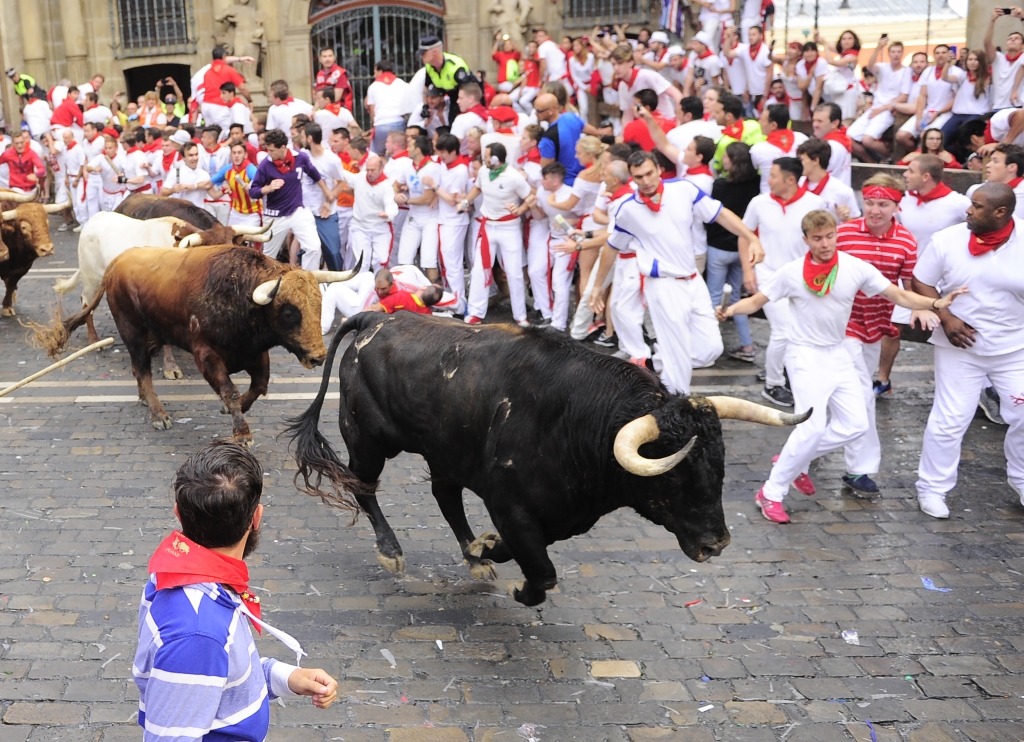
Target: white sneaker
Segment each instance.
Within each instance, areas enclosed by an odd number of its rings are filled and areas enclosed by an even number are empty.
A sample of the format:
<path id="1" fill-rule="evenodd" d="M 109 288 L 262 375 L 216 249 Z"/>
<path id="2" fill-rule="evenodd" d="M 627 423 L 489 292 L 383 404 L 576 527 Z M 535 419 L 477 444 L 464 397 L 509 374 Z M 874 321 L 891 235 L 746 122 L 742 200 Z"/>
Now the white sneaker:
<path id="1" fill-rule="evenodd" d="M 72 229 L 72 232 L 77 234 L 82 232 L 83 227 L 82 225 L 78 225 Z"/>
<path id="2" fill-rule="evenodd" d="M 940 519 L 947 519 L 950 513 L 949 509 L 946 505 L 944 497 L 936 494 L 929 494 L 925 495 L 919 495 L 919 503 L 921 511 L 930 516 Z"/>

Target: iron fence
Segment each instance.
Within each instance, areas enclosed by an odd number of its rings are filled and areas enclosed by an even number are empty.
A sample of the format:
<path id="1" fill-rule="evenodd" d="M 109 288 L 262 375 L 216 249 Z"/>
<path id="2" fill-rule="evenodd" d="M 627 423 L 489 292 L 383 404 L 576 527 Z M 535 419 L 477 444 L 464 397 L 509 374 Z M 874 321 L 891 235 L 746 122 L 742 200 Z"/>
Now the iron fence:
<path id="1" fill-rule="evenodd" d="M 650 0 L 564 0 L 563 26 L 567 29 L 591 29 L 595 26 L 628 23 L 633 26 L 642 26 L 650 23 Z"/>
<path id="2" fill-rule="evenodd" d="M 196 52 L 192 0 L 108 0 L 112 38 L 115 58 L 155 56 L 170 54 L 192 54 Z"/>

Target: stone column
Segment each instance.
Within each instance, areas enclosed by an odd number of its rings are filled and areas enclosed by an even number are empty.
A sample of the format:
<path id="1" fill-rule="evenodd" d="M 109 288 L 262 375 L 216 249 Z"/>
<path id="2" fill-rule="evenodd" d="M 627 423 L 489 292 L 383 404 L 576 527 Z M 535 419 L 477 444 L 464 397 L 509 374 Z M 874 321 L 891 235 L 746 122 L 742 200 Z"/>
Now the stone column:
<path id="1" fill-rule="evenodd" d="M 94 73 L 88 67 L 88 54 L 81 0 L 60 0 L 61 23 L 63 35 L 64 47 L 67 64 L 67 75 L 75 85 L 87 79 Z"/>
<path id="2" fill-rule="evenodd" d="M 21 26 L 24 68 L 18 70 L 26 73 L 36 79 L 39 84 L 44 85 L 46 81 L 46 51 L 43 32 L 43 25 L 40 17 L 38 0 L 18 0 L 19 20 Z"/>

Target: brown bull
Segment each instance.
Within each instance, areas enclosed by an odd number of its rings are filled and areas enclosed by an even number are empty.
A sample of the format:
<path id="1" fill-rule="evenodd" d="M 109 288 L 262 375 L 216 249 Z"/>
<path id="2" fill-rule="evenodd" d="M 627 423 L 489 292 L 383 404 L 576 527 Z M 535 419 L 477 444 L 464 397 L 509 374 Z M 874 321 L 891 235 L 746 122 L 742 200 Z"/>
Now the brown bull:
<path id="1" fill-rule="evenodd" d="M 322 364 L 326 352 L 320 329 L 321 294 L 318 283 L 349 280 L 356 272 L 303 271 L 277 262 L 257 252 L 224 245 L 183 250 L 174 248 L 133 248 L 116 257 L 107 268 L 102 289 L 83 311 L 47 331 L 37 331 L 37 338 L 53 355 L 66 347 L 68 334 L 85 322 L 105 292 L 114 321 L 130 355 L 141 401 L 150 407 L 150 421 L 155 429 L 169 429 L 171 422 L 152 386 L 151 358 L 163 345 L 174 345 L 192 353 L 197 366 L 233 418 L 233 436 L 236 441 L 250 444 L 253 438 L 243 415 L 258 397 L 266 394 L 270 375 L 269 349 L 279 345 L 292 352 L 307 369 Z M 252 377 L 248 392 L 241 394 L 229 375 L 244 370 Z"/>
<path id="2" fill-rule="evenodd" d="M 49 232 L 48 214 L 58 212 L 71 207 L 70 201 L 63 204 L 43 205 L 36 202 L 38 188 L 31 193 L 25 194 L 15 191 L 0 191 L 0 209 L 2 216 L 0 227 L 0 278 L 4 282 L 6 291 L 0 309 L 0 316 L 14 316 L 16 312 L 13 305 L 19 280 L 27 274 L 36 259 L 52 255 L 54 247 Z"/>
<path id="3" fill-rule="evenodd" d="M 138 219 L 150 219 L 160 217 L 171 216 L 179 218 L 202 230 L 210 229 L 218 223 L 211 213 L 183 199 L 171 197 L 162 197 L 150 194 L 132 194 L 125 199 L 116 207 L 115 212 Z"/>

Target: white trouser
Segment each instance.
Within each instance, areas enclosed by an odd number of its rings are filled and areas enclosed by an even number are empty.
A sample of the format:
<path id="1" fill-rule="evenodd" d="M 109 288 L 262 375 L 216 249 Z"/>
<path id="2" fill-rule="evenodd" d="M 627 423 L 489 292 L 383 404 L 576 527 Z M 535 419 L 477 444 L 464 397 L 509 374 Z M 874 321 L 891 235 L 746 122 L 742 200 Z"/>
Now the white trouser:
<path id="1" fill-rule="evenodd" d="M 550 258 L 550 282 L 553 301 L 551 309 L 552 327 L 562 331 L 566 329 L 568 321 L 568 315 L 574 270 L 574 255 L 557 252 L 551 250 L 552 237 L 548 236 L 547 247 Z M 561 242 L 563 238 L 556 237 L 557 242 Z M 592 273 L 596 273 L 596 268 Z"/>
<path id="2" fill-rule="evenodd" d="M 859 96 L 858 86 L 854 86 L 848 88 L 843 94 L 836 96 L 825 96 L 828 102 L 832 102 L 840 106 L 843 120 L 847 120 L 856 116 L 857 104 Z"/>
<path id="3" fill-rule="evenodd" d="M 526 226 L 528 230 L 527 251 L 527 271 L 530 281 L 533 298 L 534 309 L 540 312 L 543 318 L 551 320 L 553 300 L 551 280 L 552 262 L 549 247 L 550 229 L 546 220 L 527 217 Z"/>
<path id="4" fill-rule="evenodd" d="M 868 428 L 863 436 L 848 443 L 845 448 L 846 469 L 848 474 L 858 476 L 863 474 L 872 475 L 880 472 L 881 454 L 880 442 L 876 424 L 876 397 L 873 390 L 874 373 L 878 368 L 881 349 L 881 341 L 866 344 L 859 339 L 847 336 L 844 340 L 843 344 L 850 356 L 860 383 L 865 401 L 868 423 Z"/>
<path id="5" fill-rule="evenodd" d="M 86 197 L 87 219 L 100 212 L 101 210 L 102 179 L 98 173 L 89 173 L 86 188 Z"/>
<path id="6" fill-rule="evenodd" d="M 909 119 L 900 127 L 899 131 L 903 131 L 911 134 L 916 138 L 920 136 L 922 132 L 918 130 L 917 117 L 916 115 Z M 941 129 L 952 116 L 951 111 L 937 115 L 931 122 L 930 120 L 926 128 L 936 128 Z"/>
<path id="7" fill-rule="evenodd" d="M 712 18 L 701 19 L 701 30 L 707 33 L 710 37 L 712 42 L 712 46 L 711 50 L 717 54 L 720 48 L 720 23 L 717 14 Z"/>
<path id="8" fill-rule="evenodd" d="M 69 193 L 67 179 L 63 173 L 54 176 L 54 204 L 63 204 L 69 199 Z"/>
<path id="9" fill-rule="evenodd" d="M 99 208 L 102 211 L 113 212 L 125 197 L 126 191 L 109 192 L 102 188 L 98 196 Z"/>
<path id="10" fill-rule="evenodd" d="M 392 224 L 367 228 L 352 221 L 349 236 L 349 247 L 353 260 L 353 267 L 360 257 L 364 256 L 361 270 L 376 273 L 380 268 L 389 266 L 394 243 L 394 236 Z"/>
<path id="11" fill-rule="evenodd" d="M 375 278 L 373 272 L 363 271 L 348 281 L 328 284 L 322 295 L 321 326 L 322 334 L 326 334 L 333 324 L 336 312 L 340 313 L 344 319 L 363 311 L 366 298 L 373 289 Z"/>
<path id="12" fill-rule="evenodd" d="M 301 267 L 308 271 L 319 270 L 322 254 L 320 242 L 313 213 L 307 207 L 300 207 L 290 215 L 273 217 L 274 221 L 271 238 L 263 244 L 263 253 L 272 258 L 276 259 L 288 234 L 293 233 L 297 239 L 303 254 L 301 258 Z"/>
<path id="13" fill-rule="evenodd" d="M 611 281 L 613 272 L 609 271 L 601 288 L 595 286 L 597 274 L 600 267 L 603 253 L 599 253 L 598 259 L 592 267 L 586 286 L 582 288 L 579 302 L 577 305 L 569 331 L 572 338 L 578 340 L 585 339 L 594 320 L 595 316 L 590 307 L 590 299 L 592 292 L 604 290 Z"/>
<path id="14" fill-rule="evenodd" d="M 205 102 L 201 104 L 201 112 L 206 126 L 216 125 L 221 127 L 221 134 L 220 139 L 226 139 L 229 133 L 229 128 L 232 122 L 231 110 L 230 106 L 218 105 Z"/>
<path id="15" fill-rule="evenodd" d="M 244 214 L 231 209 L 228 214 L 227 223 L 228 227 L 237 225 L 255 227 L 262 227 L 264 224 L 261 213 L 252 213 Z M 272 231 L 276 231 L 277 223 L 272 227 Z"/>
<path id="16" fill-rule="evenodd" d="M 936 495 L 943 497 L 956 485 L 963 437 L 975 414 L 981 390 L 989 386 L 995 387 L 1000 399 L 1000 413 L 1009 426 L 1004 441 L 1008 482 L 1024 502 L 1024 349 L 996 356 L 980 356 L 966 350 L 936 346 L 934 350 L 935 378 L 934 400 L 925 431 L 916 487 L 919 496 Z"/>
<path id="17" fill-rule="evenodd" d="M 465 242 L 468 223 L 464 222 L 460 224 L 452 224 L 442 223 L 439 227 L 439 253 L 442 278 L 449 290 L 456 297 L 456 313 L 464 314 L 466 309 L 465 271 L 464 269 Z"/>
<path id="18" fill-rule="evenodd" d="M 894 115 L 888 110 L 879 113 L 872 118 L 870 110 L 865 112 L 853 122 L 849 128 L 848 135 L 853 141 L 862 142 L 865 135 L 877 141 L 894 122 Z"/>
<path id="19" fill-rule="evenodd" d="M 423 269 L 436 269 L 438 265 L 438 256 L 439 228 L 436 211 L 432 217 L 420 217 L 410 216 L 406 221 L 399 244 L 398 257 L 398 265 L 410 265 L 416 262 L 417 250 L 419 254 L 419 266 Z"/>
<path id="20" fill-rule="evenodd" d="M 481 237 L 485 228 L 489 242 L 490 262 L 488 268 L 492 268 L 499 257 L 507 278 L 512 308 L 513 317 L 517 322 L 526 320 L 525 287 L 523 275 L 523 253 L 521 223 L 519 219 L 506 222 L 489 222 L 481 230 Z M 475 247 L 476 254 L 472 268 L 467 315 L 482 318 L 486 316 L 490 286 L 485 285 L 484 262 L 481 252 L 482 239 L 478 238 Z"/>
<path id="21" fill-rule="evenodd" d="M 79 179 L 78 183 L 73 190 L 73 208 L 76 222 L 82 225 L 86 224 L 90 216 L 89 212 L 84 179 Z"/>
<path id="22" fill-rule="evenodd" d="M 786 351 L 786 367 L 789 373 L 794 397 L 794 411 L 799 414 L 813 407 L 812 417 L 794 429 L 782 450 L 763 489 L 764 497 L 781 503 L 795 478 L 808 470 L 811 461 L 834 450 L 841 448 L 864 434 L 869 426 L 861 382 L 845 344 L 829 348 L 791 344 Z"/>
<path id="23" fill-rule="evenodd" d="M 409 209 L 400 207 L 398 213 L 392 223 L 393 227 L 395 244 L 396 246 L 401 244 L 401 236 L 409 215 Z"/>
<path id="24" fill-rule="evenodd" d="M 587 89 L 581 88 L 576 91 L 577 101 L 577 110 L 578 108 L 580 118 L 585 122 L 589 121 L 588 115 L 589 113 L 589 101 L 590 97 L 589 92 L 589 80 Z"/>
<path id="25" fill-rule="evenodd" d="M 658 338 L 656 353 L 660 361 L 662 382 L 671 393 L 689 394 L 693 366 L 710 365 L 722 354 L 723 348 L 719 325 L 714 313 L 707 286 L 699 275 L 691 279 L 645 277 L 643 290 Z"/>
<path id="26" fill-rule="evenodd" d="M 506 93 L 510 93 L 512 90 L 513 82 L 506 81 L 504 82 L 499 82 L 496 87 L 499 92 Z"/>
<path id="27" fill-rule="evenodd" d="M 230 201 L 224 200 L 204 200 L 204 207 L 220 224 L 227 225 L 230 217 L 231 206 Z"/>
<path id="28" fill-rule="evenodd" d="M 766 386 L 770 387 L 785 386 L 786 353 L 788 341 L 788 329 L 792 321 L 789 300 L 785 298 L 780 300 L 768 302 L 764 307 L 764 313 L 770 324 L 770 335 L 765 357 Z M 776 272 L 762 263 L 755 266 L 756 277 L 759 285 L 764 285 Z"/>
<path id="29" fill-rule="evenodd" d="M 533 101 L 537 96 L 539 92 L 539 88 L 521 86 L 514 89 L 510 95 L 512 99 L 514 107 L 525 113 L 529 114 L 533 112 Z"/>
<path id="30" fill-rule="evenodd" d="M 616 335 L 618 339 L 619 348 L 633 358 L 645 359 L 650 357 L 650 349 L 643 337 L 644 307 L 641 294 L 640 275 L 634 253 L 630 253 L 628 257 L 619 256 L 616 260 L 613 276 L 613 289 L 610 308 Z"/>
<path id="31" fill-rule="evenodd" d="M 349 240 L 350 224 L 353 211 L 352 207 L 338 207 L 336 211 L 338 217 L 338 221 L 340 252 L 343 262 L 343 269 L 348 270 L 355 266 L 355 260 L 353 260 L 349 246 Z"/>

